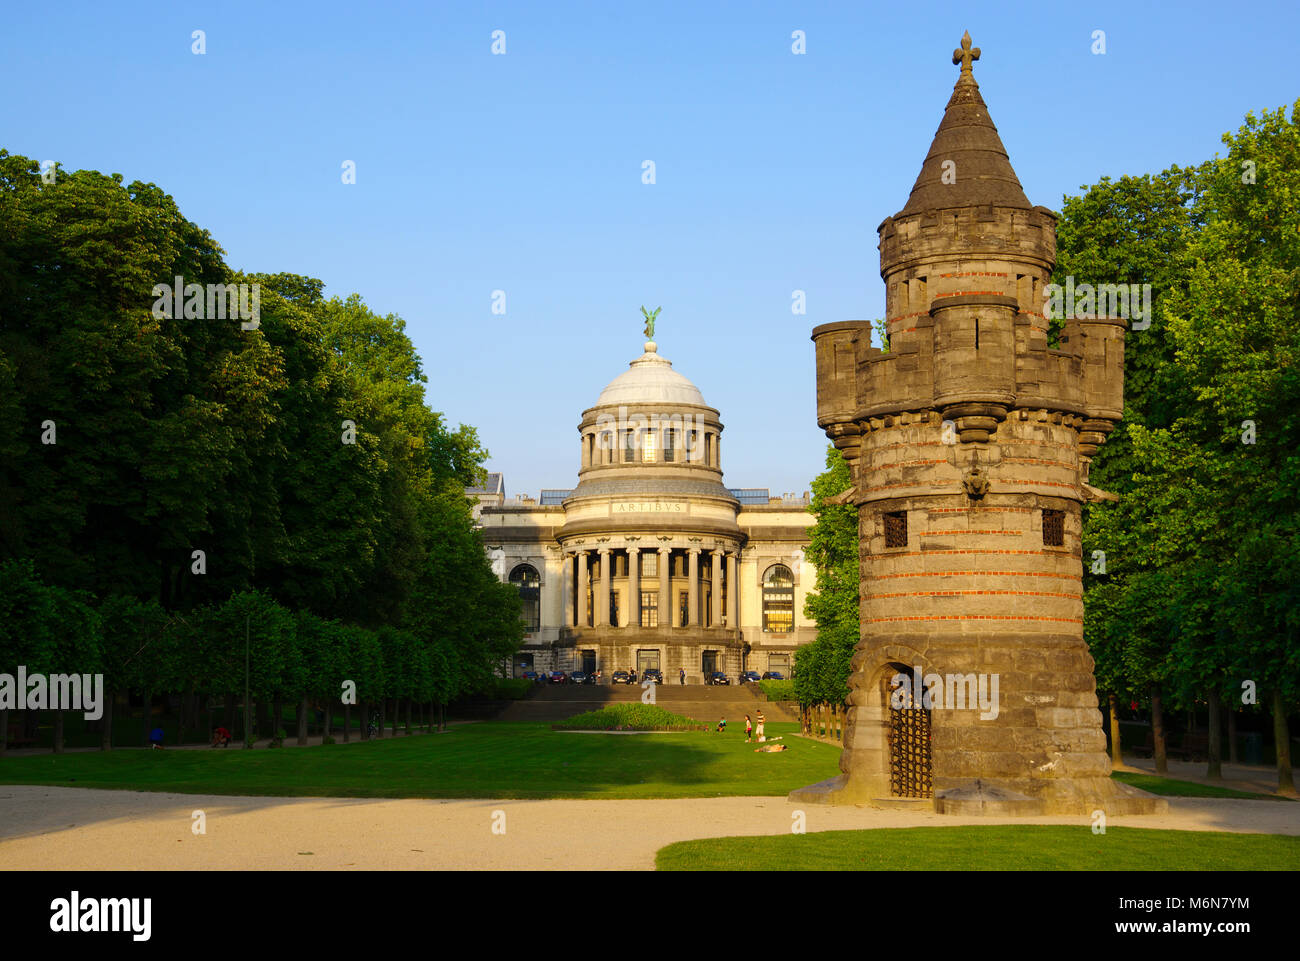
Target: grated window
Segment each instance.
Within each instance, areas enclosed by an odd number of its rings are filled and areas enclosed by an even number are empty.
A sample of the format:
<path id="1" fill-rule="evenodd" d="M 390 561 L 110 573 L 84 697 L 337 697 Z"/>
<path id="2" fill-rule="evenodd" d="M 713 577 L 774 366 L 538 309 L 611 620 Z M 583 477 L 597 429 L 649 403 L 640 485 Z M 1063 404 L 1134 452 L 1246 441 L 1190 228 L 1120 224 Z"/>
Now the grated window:
<path id="1" fill-rule="evenodd" d="M 1043 541 L 1044 546 L 1064 546 L 1064 511 L 1044 509 L 1042 521 Z"/>
<path id="2" fill-rule="evenodd" d="M 905 511 L 889 512 L 884 514 L 885 527 L 886 548 L 901 548 L 907 546 L 907 515 Z"/>

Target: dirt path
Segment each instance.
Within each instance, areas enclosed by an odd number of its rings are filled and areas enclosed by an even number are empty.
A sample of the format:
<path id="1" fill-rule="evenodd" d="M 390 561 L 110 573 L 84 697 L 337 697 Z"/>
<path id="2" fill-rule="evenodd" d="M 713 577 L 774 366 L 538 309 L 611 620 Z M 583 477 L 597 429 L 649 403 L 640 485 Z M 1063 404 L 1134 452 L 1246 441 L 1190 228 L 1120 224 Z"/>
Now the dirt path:
<path id="1" fill-rule="evenodd" d="M 653 800 L 380 800 L 223 797 L 14 785 L 0 787 L 0 868 L 12 869 L 652 869 L 656 849 L 677 840 L 734 835 L 766 835 L 788 833 L 796 806 L 779 797 Z M 1232 801 L 1171 798 L 1169 814 L 1111 819 L 1111 825 L 1300 835 L 1300 804 L 1275 801 Z M 1013 823 L 1010 819 L 955 818 L 916 812 L 804 806 L 808 830 Z M 1088 831 L 1086 818 L 1044 817 L 1022 820 L 1026 823 L 1073 823 Z M 191 814 L 198 809 L 206 813 L 206 835 L 191 833 Z M 493 834 L 494 812 L 504 812 L 505 834 Z"/>

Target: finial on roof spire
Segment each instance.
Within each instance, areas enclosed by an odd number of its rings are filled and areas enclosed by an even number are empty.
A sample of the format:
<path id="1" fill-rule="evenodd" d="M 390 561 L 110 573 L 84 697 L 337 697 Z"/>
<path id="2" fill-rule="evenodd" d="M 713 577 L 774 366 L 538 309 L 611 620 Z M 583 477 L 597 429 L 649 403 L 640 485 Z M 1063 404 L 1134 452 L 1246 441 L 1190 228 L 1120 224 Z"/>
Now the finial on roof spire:
<path id="1" fill-rule="evenodd" d="M 970 35 L 967 30 L 963 35 L 960 49 L 954 50 L 952 61 L 954 65 L 960 63 L 962 75 L 971 74 L 973 78 L 971 63 L 980 58 L 980 47 L 972 48 Z"/>

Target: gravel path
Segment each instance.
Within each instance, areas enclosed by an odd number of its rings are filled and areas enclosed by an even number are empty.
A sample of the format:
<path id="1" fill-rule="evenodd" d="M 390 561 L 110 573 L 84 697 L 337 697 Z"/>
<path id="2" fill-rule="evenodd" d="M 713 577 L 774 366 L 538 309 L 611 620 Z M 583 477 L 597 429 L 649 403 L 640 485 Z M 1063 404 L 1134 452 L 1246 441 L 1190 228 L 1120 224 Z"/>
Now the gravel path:
<path id="1" fill-rule="evenodd" d="M 653 869 L 655 850 L 673 841 L 720 836 L 788 833 L 797 805 L 775 797 L 650 800 L 399 800 L 233 797 L 8 785 L 0 787 L 0 868 L 9 869 L 507 869 Z M 1111 819 L 1111 825 L 1300 835 L 1300 803 L 1170 798 L 1168 814 Z M 1020 819 L 946 817 L 929 813 L 806 805 L 807 830 L 1011 823 L 1072 823 L 1088 831 L 1087 818 L 1049 817 Z M 195 810 L 206 812 L 206 835 L 196 836 L 190 830 Z M 504 812 L 505 832 L 493 834 L 494 812 Z"/>

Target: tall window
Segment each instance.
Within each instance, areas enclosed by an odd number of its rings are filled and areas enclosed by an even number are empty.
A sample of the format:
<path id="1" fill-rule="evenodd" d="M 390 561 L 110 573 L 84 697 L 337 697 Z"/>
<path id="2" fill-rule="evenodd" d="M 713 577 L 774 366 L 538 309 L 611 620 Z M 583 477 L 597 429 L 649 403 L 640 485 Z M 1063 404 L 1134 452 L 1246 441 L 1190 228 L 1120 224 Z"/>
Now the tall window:
<path id="1" fill-rule="evenodd" d="M 658 555 L 657 551 L 643 551 L 640 558 L 641 568 L 640 574 L 645 577 L 654 577 L 658 576 Z"/>
<path id="2" fill-rule="evenodd" d="M 648 592 L 642 591 L 641 596 L 640 627 L 658 627 L 658 592 Z"/>
<path id="3" fill-rule="evenodd" d="M 679 591 L 679 624 L 685 626 L 689 624 L 689 591 Z"/>
<path id="4" fill-rule="evenodd" d="M 625 436 L 624 456 L 623 459 L 625 463 L 629 463 L 634 462 L 636 458 L 635 435 L 635 430 L 627 430 Z"/>
<path id="5" fill-rule="evenodd" d="M 763 579 L 763 604 L 762 615 L 764 632 L 787 633 L 792 630 L 794 617 L 794 586 L 792 571 L 784 564 L 777 564 L 767 569 Z"/>
<path id="6" fill-rule="evenodd" d="M 908 539 L 907 530 L 907 515 L 905 511 L 884 513 L 885 539 L 885 548 L 906 548 Z"/>
<path id="7" fill-rule="evenodd" d="M 655 432 L 646 430 L 643 434 L 643 462 L 652 463 L 656 461 L 657 447 L 657 436 Z"/>
<path id="8" fill-rule="evenodd" d="M 663 461 L 669 463 L 674 462 L 676 442 L 676 428 L 672 427 L 664 428 L 663 435 Z"/>
<path id="9" fill-rule="evenodd" d="M 1043 544 L 1047 546 L 1064 546 L 1064 511 L 1044 509 L 1042 513 L 1042 522 Z"/>
<path id="10" fill-rule="evenodd" d="M 540 577 L 535 568 L 527 564 L 522 564 L 515 567 L 509 575 L 509 582 L 518 588 L 521 600 L 521 616 L 529 633 L 540 631 Z"/>

